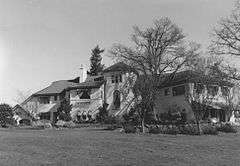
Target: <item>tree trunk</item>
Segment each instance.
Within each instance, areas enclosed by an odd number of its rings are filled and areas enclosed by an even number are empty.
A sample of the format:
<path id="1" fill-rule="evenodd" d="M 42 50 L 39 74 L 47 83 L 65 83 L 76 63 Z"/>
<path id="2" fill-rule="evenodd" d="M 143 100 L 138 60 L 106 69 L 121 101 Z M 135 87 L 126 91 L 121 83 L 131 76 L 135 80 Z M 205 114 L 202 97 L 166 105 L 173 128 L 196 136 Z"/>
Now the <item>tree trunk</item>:
<path id="1" fill-rule="evenodd" d="M 147 131 L 145 124 L 145 117 L 143 117 L 142 120 L 142 132 L 144 133 L 148 132 Z"/>
<path id="2" fill-rule="evenodd" d="M 197 126 L 198 130 L 198 134 L 201 135 L 202 133 L 202 131 L 200 123 L 198 119 L 196 119 Z"/>

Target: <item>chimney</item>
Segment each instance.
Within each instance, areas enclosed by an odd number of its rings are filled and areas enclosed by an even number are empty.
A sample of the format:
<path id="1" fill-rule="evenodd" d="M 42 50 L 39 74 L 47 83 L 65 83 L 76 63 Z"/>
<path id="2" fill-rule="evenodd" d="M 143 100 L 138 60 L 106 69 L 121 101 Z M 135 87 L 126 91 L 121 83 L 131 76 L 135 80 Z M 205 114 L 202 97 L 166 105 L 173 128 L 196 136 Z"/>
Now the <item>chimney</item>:
<path id="1" fill-rule="evenodd" d="M 84 82 L 85 81 L 87 77 L 87 73 L 82 63 L 80 66 L 80 76 L 79 83 Z"/>

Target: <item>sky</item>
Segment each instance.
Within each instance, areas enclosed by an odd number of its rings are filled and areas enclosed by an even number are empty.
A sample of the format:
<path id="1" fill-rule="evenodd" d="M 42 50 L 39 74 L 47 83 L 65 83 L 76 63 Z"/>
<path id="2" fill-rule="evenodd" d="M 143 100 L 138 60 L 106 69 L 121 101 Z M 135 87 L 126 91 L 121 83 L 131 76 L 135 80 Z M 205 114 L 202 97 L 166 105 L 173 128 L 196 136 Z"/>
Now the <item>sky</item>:
<path id="1" fill-rule="evenodd" d="M 74 78 L 79 75 L 79 68 L 82 63 L 88 69 L 91 51 L 97 44 L 106 51 L 103 54 L 103 62 L 107 67 L 113 63 L 111 59 L 107 57 L 108 51 L 114 43 L 130 44 L 130 36 L 132 32 L 132 26 L 137 25 L 143 28 L 151 26 L 154 19 L 164 17 L 168 17 L 180 27 L 187 36 L 187 39 L 202 44 L 202 48 L 206 49 L 210 41 L 209 33 L 221 18 L 229 15 L 234 6 L 234 0 L 0 0 L 0 103 L 5 102 L 14 105 L 15 101 L 18 97 L 18 90 L 26 94 L 30 92 L 33 93 L 46 87 L 54 81 Z"/>

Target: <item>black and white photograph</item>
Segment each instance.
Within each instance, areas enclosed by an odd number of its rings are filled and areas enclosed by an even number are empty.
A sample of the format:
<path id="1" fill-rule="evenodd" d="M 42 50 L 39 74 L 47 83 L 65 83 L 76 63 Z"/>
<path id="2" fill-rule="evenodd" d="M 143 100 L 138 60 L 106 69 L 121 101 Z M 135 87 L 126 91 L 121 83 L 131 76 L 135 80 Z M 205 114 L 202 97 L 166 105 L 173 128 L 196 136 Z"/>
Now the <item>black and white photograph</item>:
<path id="1" fill-rule="evenodd" d="M 240 166 L 240 0 L 0 0 L 0 166 Z"/>

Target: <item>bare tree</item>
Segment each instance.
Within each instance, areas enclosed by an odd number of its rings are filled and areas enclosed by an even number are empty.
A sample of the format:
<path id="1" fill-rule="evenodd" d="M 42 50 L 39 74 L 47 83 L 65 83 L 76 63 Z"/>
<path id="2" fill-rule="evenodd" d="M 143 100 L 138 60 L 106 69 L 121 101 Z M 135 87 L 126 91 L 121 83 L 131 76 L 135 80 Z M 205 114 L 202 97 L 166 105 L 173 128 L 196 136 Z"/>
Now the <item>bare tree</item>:
<path id="1" fill-rule="evenodd" d="M 28 91 L 17 90 L 16 92 L 16 96 L 13 100 L 18 104 L 20 104 L 24 101 L 31 95 L 31 91 L 30 90 Z"/>
<path id="2" fill-rule="evenodd" d="M 118 60 L 123 61 L 131 66 L 132 72 L 136 74 L 137 80 L 132 89 L 135 97 L 139 101 L 138 105 L 141 105 L 139 112 L 141 118 L 142 124 L 143 132 L 145 132 L 145 120 L 147 112 L 153 110 L 157 91 L 159 86 L 165 84 L 173 78 L 176 72 L 183 69 L 185 66 L 197 56 L 199 55 L 199 45 L 191 43 L 188 46 L 185 42 L 185 36 L 180 28 L 169 19 L 167 18 L 162 18 L 158 20 L 155 20 L 153 26 L 142 30 L 135 25 L 134 30 L 132 37 L 133 47 L 128 47 L 120 44 L 114 45 L 110 51 L 111 55 Z"/>
<path id="3" fill-rule="evenodd" d="M 240 8 L 239 3 L 240 1 L 237 1 L 235 8 L 232 12 L 230 16 L 222 19 L 220 21 L 218 24 L 218 28 L 217 26 L 213 31 L 212 36 L 212 41 L 210 47 L 210 52 L 216 55 L 229 55 L 240 56 Z"/>
<path id="4" fill-rule="evenodd" d="M 203 118 L 204 114 L 208 113 L 208 109 L 215 105 L 217 105 L 224 109 L 228 115 L 234 110 L 234 105 L 233 101 L 234 97 L 234 93 L 230 93 L 230 89 L 233 85 L 229 80 L 229 78 L 223 70 L 222 66 L 222 59 L 215 57 L 211 56 L 209 57 L 202 57 L 198 58 L 195 62 L 190 68 L 196 76 L 193 90 L 187 94 L 187 98 L 190 105 L 194 114 L 196 123 L 198 128 L 198 133 L 201 134 L 202 132 L 200 122 Z M 224 103 L 216 103 L 218 97 L 224 97 Z M 221 88 L 221 96 L 218 95 L 218 87 L 222 87 Z M 211 92 L 216 91 L 215 94 Z M 216 88 L 215 91 L 214 86 Z"/>

